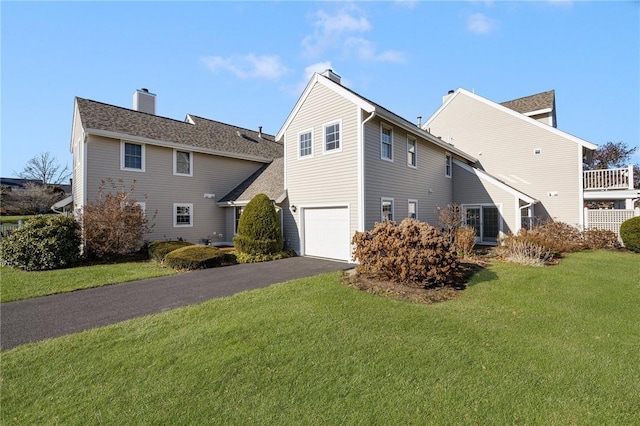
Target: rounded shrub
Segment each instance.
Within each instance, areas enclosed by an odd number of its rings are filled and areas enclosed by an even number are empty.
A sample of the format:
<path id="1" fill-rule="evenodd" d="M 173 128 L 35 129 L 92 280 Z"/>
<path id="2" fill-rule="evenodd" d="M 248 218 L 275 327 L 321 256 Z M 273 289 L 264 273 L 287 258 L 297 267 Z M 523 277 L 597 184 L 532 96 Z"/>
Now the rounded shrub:
<path id="1" fill-rule="evenodd" d="M 210 268 L 219 266 L 223 263 L 225 256 L 221 250 L 215 247 L 202 245 L 191 245 L 173 250 L 164 257 L 164 264 L 175 269 L 192 270 Z"/>
<path id="2" fill-rule="evenodd" d="M 79 259 L 81 239 L 79 225 L 73 217 L 61 215 L 50 216 L 40 215 L 30 219 L 21 227 L 0 242 L 0 264 L 18 268 L 29 271 L 38 270 L 48 270 L 71 266 Z"/>
<path id="3" fill-rule="evenodd" d="M 193 245 L 194 244 L 186 241 L 171 241 L 157 240 L 149 243 L 148 248 L 149 258 L 156 261 L 160 262 L 164 261 L 165 256 L 169 253 L 177 249 L 184 247 Z"/>
<path id="4" fill-rule="evenodd" d="M 272 202 L 266 194 L 257 194 L 246 206 L 239 220 L 237 236 L 233 240 L 235 248 L 239 252 L 255 255 L 261 255 L 274 254 L 283 250 L 283 239 L 278 215 Z"/>
<path id="5" fill-rule="evenodd" d="M 454 285 L 459 262 L 453 245 L 433 227 L 425 223 L 412 219 L 406 218 L 399 225 L 392 221 L 376 223 L 373 229 L 369 231 L 355 233 L 351 243 L 355 245 L 353 257 L 358 260 L 360 264 L 355 268 L 359 274 L 365 274 L 372 277 L 413 287 L 421 288 Z"/>
<path id="6" fill-rule="evenodd" d="M 626 248 L 637 253 L 640 253 L 640 216 L 636 216 L 625 221 L 620 225 L 620 236 L 622 240 L 625 247 Z"/>

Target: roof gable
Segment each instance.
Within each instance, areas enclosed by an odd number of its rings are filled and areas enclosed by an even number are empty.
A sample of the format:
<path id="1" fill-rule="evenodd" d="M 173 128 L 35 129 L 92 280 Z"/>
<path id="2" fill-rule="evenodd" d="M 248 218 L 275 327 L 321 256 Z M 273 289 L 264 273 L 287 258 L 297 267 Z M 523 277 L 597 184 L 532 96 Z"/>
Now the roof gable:
<path id="1" fill-rule="evenodd" d="M 278 158 L 273 160 L 270 164 L 263 166 L 221 199 L 218 204 L 221 205 L 233 205 L 237 203 L 242 204 L 249 201 L 256 195 L 262 193 L 266 194 L 271 200 L 278 200 L 283 197 L 284 189 L 284 162 L 283 158 Z"/>
<path id="2" fill-rule="evenodd" d="M 551 111 L 555 109 L 555 93 L 554 89 L 549 91 L 540 93 L 512 100 L 500 103 L 503 106 L 523 114 L 539 111 Z"/>

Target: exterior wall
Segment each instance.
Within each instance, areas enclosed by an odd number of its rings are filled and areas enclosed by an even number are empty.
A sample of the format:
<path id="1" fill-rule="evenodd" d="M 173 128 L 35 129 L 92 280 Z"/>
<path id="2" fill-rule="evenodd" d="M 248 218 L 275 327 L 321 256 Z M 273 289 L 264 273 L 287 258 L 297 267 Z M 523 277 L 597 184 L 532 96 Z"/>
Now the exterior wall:
<path id="1" fill-rule="evenodd" d="M 215 203 L 264 164 L 260 163 L 192 152 L 192 176 L 174 176 L 173 171 L 173 149 L 149 145 L 145 145 L 145 172 L 120 170 L 120 140 L 94 136 L 90 136 L 86 144 L 87 170 L 86 188 L 88 202 L 96 199 L 101 181 L 107 178 L 122 179 L 126 189 L 135 180 L 135 200 L 146 203 L 146 213 L 154 227 L 151 234 L 147 236 L 148 240 L 181 238 L 196 243 L 205 238 L 209 238 L 213 241 L 229 241 L 234 236 L 228 232 L 233 229 L 233 223 L 227 224 L 227 212 L 234 209 L 218 207 Z M 186 203 L 193 204 L 192 227 L 173 227 L 173 203 Z M 215 198 L 203 198 L 205 194 L 215 194 Z"/>
<path id="2" fill-rule="evenodd" d="M 365 125 L 364 164 L 365 220 L 365 229 L 371 229 L 375 223 L 381 221 L 381 198 L 394 198 L 394 221 L 399 222 L 408 216 L 408 199 L 418 200 L 418 219 L 434 225 L 437 221 L 437 207 L 445 207 L 452 202 L 452 178 L 445 177 L 445 150 L 417 137 L 417 159 L 415 168 L 407 165 L 407 131 L 378 118 L 375 118 Z M 381 122 L 393 129 L 393 161 L 381 159 Z"/>
<path id="3" fill-rule="evenodd" d="M 79 113 L 75 109 L 74 115 L 71 144 L 72 158 L 72 190 L 74 209 L 81 209 L 82 207 L 85 194 L 83 186 L 84 178 L 84 169 L 85 143 L 83 135 L 83 131 L 80 120 Z"/>
<path id="4" fill-rule="evenodd" d="M 350 223 L 352 234 L 357 230 L 359 213 L 358 204 L 358 181 L 357 166 L 359 114 L 359 108 L 353 103 L 321 84 L 316 84 L 309 93 L 304 103 L 299 109 L 284 134 L 285 152 L 285 187 L 288 192 L 288 200 L 284 207 L 284 237 L 287 248 L 301 252 L 301 220 L 303 208 L 310 207 L 348 205 L 350 209 Z M 324 153 L 324 125 L 341 119 L 341 152 Z M 298 133 L 313 130 L 312 157 L 298 159 Z M 296 213 L 291 210 L 292 204 L 296 206 Z"/>
<path id="5" fill-rule="evenodd" d="M 457 147 L 478 158 L 480 168 L 511 186 L 540 201 L 535 207 L 535 215 L 542 219 L 549 218 L 575 225 L 582 225 L 582 207 L 581 203 L 582 181 L 581 147 L 574 142 L 525 120 L 520 119 L 498 109 L 460 93 L 428 124 L 430 132 L 446 140 L 451 136 L 451 142 Z M 540 154 L 534 154 L 539 149 Z"/>

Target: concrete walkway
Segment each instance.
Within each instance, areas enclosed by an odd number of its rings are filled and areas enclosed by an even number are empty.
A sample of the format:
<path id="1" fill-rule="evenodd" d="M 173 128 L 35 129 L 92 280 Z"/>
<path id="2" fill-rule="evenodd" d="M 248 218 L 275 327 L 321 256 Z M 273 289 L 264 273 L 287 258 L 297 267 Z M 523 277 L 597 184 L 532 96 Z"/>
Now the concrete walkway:
<path id="1" fill-rule="evenodd" d="M 0 347 L 3 351 L 25 343 L 38 341 L 106 325 L 121 321 L 240 292 L 266 287 L 273 284 L 333 271 L 352 269 L 353 265 L 345 263 L 305 257 L 297 257 L 275 261 L 252 264 L 245 264 L 195 271 L 187 273 L 89 289 L 0 304 Z"/>

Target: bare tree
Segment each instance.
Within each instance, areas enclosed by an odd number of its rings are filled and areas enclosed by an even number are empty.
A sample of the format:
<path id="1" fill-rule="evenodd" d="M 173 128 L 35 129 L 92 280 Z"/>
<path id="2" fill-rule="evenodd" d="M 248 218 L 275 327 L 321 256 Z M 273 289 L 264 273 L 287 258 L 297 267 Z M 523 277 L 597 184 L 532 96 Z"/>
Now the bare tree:
<path id="1" fill-rule="evenodd" d="M 67 166 L 62 167 L 62 166 L 53 155 L 48 152 L 43 152 L 30 159 L 25 166 L 22 172 L 16 173 L 21 179 L 28 179 L 37 180 L 45 184 L 61 184 L 68 181 L 72 174 Z"/>
<path id="2" fill-rule="evenodd" d="M 49 212 L 52 205 L 64 198 L 65 194 L 61 188 L 53 185 L 43 185 L 33 182 L 27 182 L 23 189 L 12 191 L 9 189 L 4 189 L 0 194 L 2 201 L 2 205 L 6 212 L 12 214 L 36 214 Z"/>
<path id="3" fill-rule="evenodd" d="M 612 142 L 610 141 L 601 146 L 595 151 L 591 160 L 586 166 L 586 169 L 597 169 L 618 168 L 627 166 L 631 161 L 631 156 L 637 151 L 638 147 L 629 147 L 625 142 Z M 636 163 L 633 167 L 634 187 L 636 188 L 640 188 L 640 165 Z"/>

